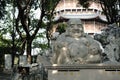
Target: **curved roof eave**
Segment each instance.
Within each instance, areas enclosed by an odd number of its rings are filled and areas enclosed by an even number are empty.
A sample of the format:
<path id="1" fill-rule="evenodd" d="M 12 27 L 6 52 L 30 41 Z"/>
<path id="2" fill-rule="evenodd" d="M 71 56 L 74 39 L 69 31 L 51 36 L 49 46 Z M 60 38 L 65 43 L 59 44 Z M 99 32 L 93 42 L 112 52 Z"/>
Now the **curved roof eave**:
<path id="1" fill-rule="evenodd" d="M 74 18 L 87 19 L 85 20 L 92 19 L 96 19 L 96 18 L 101 20 L 102 21 L 107 22 L 107 21 L 106 17 L 98 14 L 81 14 L 77 15 L 61 15 L 57 17 L 54 18 L 55 21 L 59 20 L 60 18 L 67 19 Z"/>

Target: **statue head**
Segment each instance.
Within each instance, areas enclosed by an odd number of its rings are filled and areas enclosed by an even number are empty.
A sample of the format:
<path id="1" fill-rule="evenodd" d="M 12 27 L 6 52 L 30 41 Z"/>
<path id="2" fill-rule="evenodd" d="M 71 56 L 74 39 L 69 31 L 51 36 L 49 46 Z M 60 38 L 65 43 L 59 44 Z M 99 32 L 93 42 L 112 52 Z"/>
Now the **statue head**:
<path id="1" fill-rule="evenodd" d="M 77 38 L 82 36 L 84 32 L 84 30 L 80 19 L 74 18 L 75 19 L 71 19 L 68 21 L 68 25 L 66 31 L 69 36 Z"/>

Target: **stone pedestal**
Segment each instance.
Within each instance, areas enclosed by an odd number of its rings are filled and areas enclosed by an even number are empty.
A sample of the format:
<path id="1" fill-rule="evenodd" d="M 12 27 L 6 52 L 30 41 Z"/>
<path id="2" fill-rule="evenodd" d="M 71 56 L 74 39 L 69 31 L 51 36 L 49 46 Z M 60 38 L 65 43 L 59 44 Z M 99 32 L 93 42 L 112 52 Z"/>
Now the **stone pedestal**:
<path id="1" fill-rule="evenodd" d="M 48 74 L 49 72 L 48 79 L 49 80 L 119 80 L 120 78 L 120 71 L 111 71 L 99 70 L 95 70 L 87 69 L 87 70 L 73 71 L 58 71 L 56 74 L 54 73 L 55 74 L 51 73 L 54 71 L 49 71 Z"/>
<path id="2" fill-rule="evenodd" d="M 10 69 L 12 68 L 12 58 L 11 54 L 5 54 L 5 69 L 11 70 Z"/>
<path id="3" fill-rule="evenodd" d="M 23 55 L 19 56 L 19 65 L 27 65 L 27 56 L 26 55 Z"/>
<path id="4" fill-rule="evenodd" d="M 101 65 L 103 66 L 99 65 L 79 65 L 75 66 L 50 66 L 52 67 L 48 66 L 48 80 L 119 80 L 120 78 L 120 65 L 116 66 L 118 65 Z"/>

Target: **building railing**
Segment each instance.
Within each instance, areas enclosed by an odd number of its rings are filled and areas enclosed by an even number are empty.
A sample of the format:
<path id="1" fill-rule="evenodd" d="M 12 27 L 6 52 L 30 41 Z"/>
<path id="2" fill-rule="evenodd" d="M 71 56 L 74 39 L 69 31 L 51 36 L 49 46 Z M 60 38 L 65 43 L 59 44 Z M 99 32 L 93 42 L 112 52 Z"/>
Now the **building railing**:
<path id="1" fill-rule="evenodd" d="M 91 9 L 79 8 L 73 9 L 75 8 L 71 9 L 68 8 L 64 9 L 57 10 L 54 12 L 54 16 L 58 16 L 64 14 L 71 14 L 69 15 L 76 14 L 76 15 L 79 14 L 98 14 L 102 15 L 102 11 L 95 9 Z"/>

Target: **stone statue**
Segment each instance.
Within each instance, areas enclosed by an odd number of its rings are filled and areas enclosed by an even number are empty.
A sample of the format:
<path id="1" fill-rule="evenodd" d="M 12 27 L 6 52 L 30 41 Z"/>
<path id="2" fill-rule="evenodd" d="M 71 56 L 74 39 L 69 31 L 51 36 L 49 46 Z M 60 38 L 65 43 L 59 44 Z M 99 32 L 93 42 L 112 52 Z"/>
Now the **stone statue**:
<path id="1" fill-rule="evenodd" d="M 78 64 L 93 63 L 100 63 L 101 61 L 101 56 L 102 50 L 100 46 L 100 43 L 95 40 L 90 36 L 84 33 L 84 29 L 80 20 L 81 19 L 71 19 L 68 21 L 68 25 L 65 33 L 63 33 L 60 35 L 59 36 L 56 40 L 53 45 L 54 45 L 52 51 L 53 49 L 53 53 L 52 62 L 54 64 Z"/>

